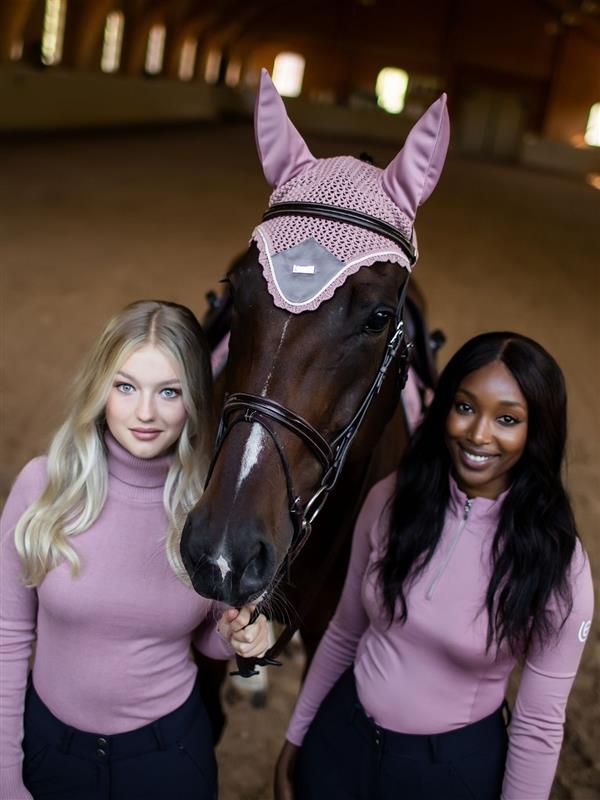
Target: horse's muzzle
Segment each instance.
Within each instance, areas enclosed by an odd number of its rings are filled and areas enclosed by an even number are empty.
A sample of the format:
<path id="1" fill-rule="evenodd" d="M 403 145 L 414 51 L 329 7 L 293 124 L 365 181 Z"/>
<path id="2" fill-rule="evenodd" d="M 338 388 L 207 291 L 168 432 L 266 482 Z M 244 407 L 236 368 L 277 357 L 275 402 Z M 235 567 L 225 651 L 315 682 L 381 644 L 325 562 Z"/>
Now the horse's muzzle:
<path id="1" fill-rule="evenodd" d="M 261 595 L 271 583 L 276 571 L 277 559 L 274 545 L 260 521 L 246 521 L 242 528 L 236 531 L 236 545 L 234 553 L 229 553 L 221 536 L 217 536 L 215 545 L 208 529 L 207 513 L 202 509 L 197 507 L 187 518 L 182 534 L 180 549 L 182 560 L 195 591 L 204 597 L 226 603 L 231 606 L 240 607 Z"/>

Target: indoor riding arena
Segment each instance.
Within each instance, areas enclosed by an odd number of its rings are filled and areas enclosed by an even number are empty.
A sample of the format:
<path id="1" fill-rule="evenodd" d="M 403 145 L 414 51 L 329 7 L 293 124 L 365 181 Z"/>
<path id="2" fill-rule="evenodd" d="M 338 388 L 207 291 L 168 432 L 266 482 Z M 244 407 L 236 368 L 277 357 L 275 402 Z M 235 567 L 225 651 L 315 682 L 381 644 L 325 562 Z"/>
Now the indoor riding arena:
<path id="1" fill-rule="evenodd" d="M 515 330 L 540 342 L 557 360 L 565 374 L 569 396 L 567 486 L 599 593 L 600 561 L 600 3 L 589 0 L 508 0 L 498 3 L 469 0 L 320 0 L 290 3 L 273 0 L 1 0 L 0 7 L 0 257 L 2 284 L 2 365 L 1 490 L 4 499 L 23 464 L 44 451 L 60 422 L 78 364 L 112 314 L 136 298 L 159 298 L 187 304 L 201 320 L 208 308 L 205 294 L 219 285 L 232 260 L 243 252 L 268 203 L 270 193 L 256 153 L 252 113 L 261 67 L 270 71 L 294 123 L 317 158 L 368 153 L 382 167 L 399 151 L 411 126 L 442 92 L 447 92 L 451 131 L 449 155 L 439 185 L 418 218 L 419 261 L 413 275 L 425 299 L 428 327 L 443 330 L 446 340 L 437 357 L 440 368 L 465 340 L 485 330 Z M 230 682 L 222 689 L 227 725 L 217 749 L 221 800 L 270 800 L 272 775 L 302 675 L 302 645 L 294 639 L 278 668 L 268 667 L 267 687 L 253 692 Z M 600 797 L 600 623 L 595 619 L 567 710 L 565 740 L 551 797 L 555 800 L 593 800 Z"/>

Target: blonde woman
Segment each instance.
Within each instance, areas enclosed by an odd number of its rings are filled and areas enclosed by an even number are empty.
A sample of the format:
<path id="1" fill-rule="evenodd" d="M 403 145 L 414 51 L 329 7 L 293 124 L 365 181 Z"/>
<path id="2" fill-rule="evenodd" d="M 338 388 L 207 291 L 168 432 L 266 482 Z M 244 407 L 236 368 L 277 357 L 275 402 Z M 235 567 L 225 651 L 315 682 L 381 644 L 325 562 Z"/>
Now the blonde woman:
<path id="1" fill-rule="evenodd" d="M 7 501 L 1 522 L 0 799 L 7 800 L 178 798 L 212 799 L 217 795 L 216 766 L 208 720 L 200 698 L 190 644 L 209 657 L 227 660 L 232 654 L 259 655 L 268 647 L 265 617 L 246 627 L 251 609 L 224 610 L 196 594 L 186 582 L 179 555 L 179 532 L 186 515 L 201 494 L 211 436 L 211 384 L 208 354 L 201 328 L 189 309 L 172 303 L 142 300 L 129 306 L 109 322 L 73 386 L 69 416 L 52 441 L 48 456 L 32 460 L 20 473 Z M 28 685 L 29 661 L 35 641 L 36 649 L 32 678 Z"/>

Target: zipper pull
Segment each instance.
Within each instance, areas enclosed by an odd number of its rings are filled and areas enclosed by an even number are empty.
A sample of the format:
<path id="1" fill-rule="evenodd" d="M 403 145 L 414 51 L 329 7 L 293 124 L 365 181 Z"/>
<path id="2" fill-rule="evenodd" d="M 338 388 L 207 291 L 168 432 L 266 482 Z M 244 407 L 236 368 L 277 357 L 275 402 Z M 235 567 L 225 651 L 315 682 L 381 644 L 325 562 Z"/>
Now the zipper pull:
<path id="1" fill-rule="evenodd" d="M 463 520 L 466 521 L 467 520 L 473 504 L 473 499 L 467 499 L 465 503 L 463 516 Z"/>

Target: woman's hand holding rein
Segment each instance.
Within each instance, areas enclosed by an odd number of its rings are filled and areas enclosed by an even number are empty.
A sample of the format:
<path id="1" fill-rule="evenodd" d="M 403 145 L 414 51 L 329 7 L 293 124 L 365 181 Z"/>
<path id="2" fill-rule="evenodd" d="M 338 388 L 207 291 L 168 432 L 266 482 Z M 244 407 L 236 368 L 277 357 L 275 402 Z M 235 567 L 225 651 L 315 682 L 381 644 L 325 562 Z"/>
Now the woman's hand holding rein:
<path id="1" fill-rule="evenodd" d="M 261 657 L 269 647 L 269 630 L 266 618 L 263 614 L 259 615 L 254 623 L 248 624 L 255 606 L 248 605 L 241 609 L 229 608 L 222 615 L 217 626 L 218 631 L 222 637 L 228 641 L 237 655 L 245 657 Z"/>

